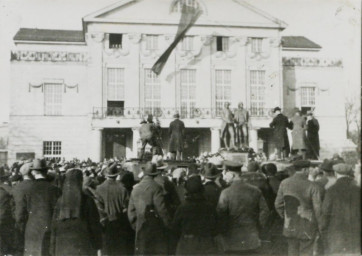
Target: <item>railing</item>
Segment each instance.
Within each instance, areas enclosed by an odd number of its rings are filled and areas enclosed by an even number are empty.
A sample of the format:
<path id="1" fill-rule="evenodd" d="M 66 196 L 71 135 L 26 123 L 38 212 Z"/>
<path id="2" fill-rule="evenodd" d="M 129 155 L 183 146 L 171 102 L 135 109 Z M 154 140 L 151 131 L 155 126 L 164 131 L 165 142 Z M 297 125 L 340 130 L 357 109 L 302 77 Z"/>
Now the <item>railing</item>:
<path id="1" fill-rule="evenodd" d="M 181 119 L 208 119 L 219 118 L 222 111 L 218 109 L 212 108 L 151 108 L 128 108 L 106 107 L 94 107 L 93 112 L 93 119 L 115 118 L 136 119 L 140 119 L 144 118 L 147 114 L 151 114 L 155 117 L 162 118 L 173 118 L 175 113 L 179 113 Z M 272 108 L 257 109 L 253 108 L 248 110 L 250 116 L 255 117 L 272 117 Z M 231 110 L 234 112 L 234 109 Z"/>

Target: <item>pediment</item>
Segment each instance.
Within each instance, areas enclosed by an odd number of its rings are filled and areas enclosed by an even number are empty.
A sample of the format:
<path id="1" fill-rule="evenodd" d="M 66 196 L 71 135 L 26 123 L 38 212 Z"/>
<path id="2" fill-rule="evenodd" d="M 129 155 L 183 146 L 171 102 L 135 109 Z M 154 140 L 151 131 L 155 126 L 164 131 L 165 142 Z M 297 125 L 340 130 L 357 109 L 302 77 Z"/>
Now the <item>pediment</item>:
<path id="1" fill-rule="evenodd" d="M 178 24 L 180 17 L 180 12 L 174 11 L 172 7 L 175 1 L 165 0 L 123 0 L 87 16 L 82 19 L 86 22 L 101 22 L 145 24 Z M 260 27 L 284 29 L 288 24 L 281 21 L 241 0 L 197 0 L 203 13 L 194 26 L 202 25 L 211 26 L 224 26 L 247 27 Z"/>

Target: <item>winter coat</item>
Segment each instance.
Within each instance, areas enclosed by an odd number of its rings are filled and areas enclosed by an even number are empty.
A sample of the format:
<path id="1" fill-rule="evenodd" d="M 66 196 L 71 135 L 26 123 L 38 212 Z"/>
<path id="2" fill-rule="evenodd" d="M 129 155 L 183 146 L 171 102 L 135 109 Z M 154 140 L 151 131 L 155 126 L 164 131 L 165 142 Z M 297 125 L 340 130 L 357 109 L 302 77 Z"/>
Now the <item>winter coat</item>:
<path id="1" fill-rule="evenodd" d="M 295 173 L 293 176 L 282 181 L 280 185 L 275 203 L 275 207 L 280 216 L 284 219 L 284 224 L 283 235 L 289 238 L 292 238 L 306 240 L 310 240 L 314 239 L 318 231 L 318 223 L 320 223 L 322 198 L 323 192 L 321 188 L 316 184 L 308 180 L 307 174 L 299 173 Z"/>
<path id="2" fill-rule="evenodd" d="M 128 208 L 128 218 L 132 226 L 136 233 L 135 251 L 136 255 L 144 255 L 167 254 L 168 250 L 166 232 L 166 228 L 170 226 L 170 217 L 164 199 L 162 187 L 153 180 L 154 177 L 146 176 L 142 178 L 139 184 L 135 185 L 132 191 Z"/>
<path id="3" fill-rule="evenodd" d="M 213 181 L 206 181 L 206 182 L 204 185 L 204 193 L 203 193 L 206 200 L 213 208 L 214 209 L 216 209 L 219 199 L 222 189 Z"/>
<path id="4" fill-rule="evenodd" d="M 107 180 L 97 187 L 96 192 L 96 201 L 99 211 L 101 220 L 104 225 L 103 232 L 103 247 L 102 252 L 106 255 L 132 254 L 134 247 L 134 233 L 128 221 L 127 214 L 127 209 L 129 198 L 128 190 L 119 182 L 115 180 Z M 114 214 L 107 213 L 107 207 L 114 209 Z M 107 192 L 111 190 L 113 191 L 112 196 Z M 110 202 L 108 206 L 107 201 Z"/>
<path id="5" fill-rule="evenodd" d="M 326 255 L 338 254 L 343 255 L 352 254 L 354 253 L 359 255 L 361 251 L 361 191 L 352 178 L 344 177 L 338 179 L 335 184 L 326 191 L 325 198 L 323 202 L 322 213 L 322 236 L 325 242 L 325 250 Z"/>
<path id="6" fill-rule="evenodd" d="M 54 209 L 60 192 L 58 188 L 52 185 L 44 179 L 37 179 L 30 186 L 28 195 L 26 195 L 26 206 L 28 218 L 25 229 L 25 238 L 24 255 L 26 256 L 49 255 L 50 251 L 51 223 Z"/>
<path id="7" fill-rule="evenodd" d="M 221 193 L 217 208 L 218 213 L 221 226 L 223 229 L 221 235 L 222 247 L 224 251 L 241 251 L 257 249 L 261 244 L 259 237 L 259 231 L 266 223 L 269 215 L 269 211 L 266 203 L 261 191 L 259 189 L 240 180 L 232 182 L 231 186 L 223 190 Z"/>
<path id="8" fill-rule="evenodd" d="M 285 148 L 288 152 L 290 148 L 289 143 L 287 132 L 287 128 L 290 129 L 292 128 L 292 124 L 289 121 L 287 117 L 282 114 L 278 114 L 273 120 L 270 124 L 270 127 L 275 129 L 273 130 L 274 138 L 274 142 L 276 147 L 279 148 Z"/>
<path id="9" fill-rule="evenodd" d="M 56 217 L 59 211 L 58 207 L 56 207 L 52 225 L 51 244 L 51 249 L 52 255 L 58 256 L 79 255 L 97 255 L 97 250 L 101 249 L 102 243 L 101 228 L 99 220 L 99 216 L 97 208 L 92 198 L 83 194 L 82 201 L 82 217 L 78 218 L 62 220 L 57 220 Z"/>
<path id="10" fill-rule="evenodd" d="M 0 255 L 12 254 L 13 252 L 15 232 L 15 223 L 12 212 L 14 206 L 14 202 L 12 194 L 12 189 L 9 185 L 2 184 L 0 187 Z"/>
<path id="11" fill-rule="evenodd" d="M 214 237 L 217 235 L 217 220 L 216 211 L 201 195 L 196 198 L 189 198 L 177 209 L 172 226 L 174 231 L 179 238 L 177 246 L 176 255 L 212 255 L 217 253 L 217 248 Z"/>
<path id="12" fill-rule="evenodd" d="M 305 136 L 306 123 L 304 117 L 299 116 L 295 116 L 291 119 L 292 125 L 293 123 L 292 138 L 292 149 L 295 150 L 299 150 L 306 149 L 305 140 Z"/>
<path id="13" fill-rule="evenodd" d="M 313 159 L 317 159 L 319 155 L 320 146 L 319 137 L 319 124 L 317 119 L 313 118 L 312 120 L 307 121 L 307 140 L 308 152 L 309 158 Z"/>
<path id="14" fill-rule="evenodd" d="M 184 122 L 178 119 L 176 119 L 170 123 L 169 132 L 170 139 L 169 144 L 169 150 L 170 152 L 174 152 L 178 151 L 182 152 L 184 148 L 184 137 L 185 127 Z"/>
<path id="15" fill-rule="evenodd" d="M 181 202 L 175 185 L 166 177 L 161 175 L 157 175 L 154 179 L 155 182 L 162 187 L 163 193 L 164 201 L 170 217 L 173 218 L 174 215 L 176 211 Z"/>

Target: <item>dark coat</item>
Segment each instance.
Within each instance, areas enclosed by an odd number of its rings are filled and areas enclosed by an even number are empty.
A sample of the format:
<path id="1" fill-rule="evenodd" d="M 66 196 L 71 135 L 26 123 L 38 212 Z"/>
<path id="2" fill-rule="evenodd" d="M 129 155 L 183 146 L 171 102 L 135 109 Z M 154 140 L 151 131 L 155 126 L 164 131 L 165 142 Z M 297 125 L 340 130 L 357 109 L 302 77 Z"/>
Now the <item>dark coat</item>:
<path id="1" fill-rule="evenodd" d="M 322 237 L 324 237 L 325 243 L 325 247 L 327 255 L 334 254 L 339 254 L 343 255 L 357 253 L 355 254 L 360 254 L 361 244 L 361 192 L 360 188 L 356 185 L 354 180 L 350 178 L 345 177 L 343 178 L 339 178 L 336 183 L 327 190 L 323 203 L 322 212 Z"/>
<path id="2" fill-rule="evenodd" d="M 169 132 L 170 139 L 169 146 L 169 151 L 172 152 L 180 151 L 182 152 L 184 148 L 184 137 L 185 127 L 184 122 L 178 119 L 176 119 L 170 123 Z"/>
<path id="3" fill-rule="evenodd" d="M 317 159 L 319 155 L 320 146 L 319 137 L 319 123 L 317 119 L 313 118 L 312 120 L 307 121 L 307 145 L 309 158 L 313 159 Z"/>
<path id="4" fill-rule="evenodd" d="M 127 190 L 121 183 L 114 180 L 107 180 L 97 187 L 96 192 L 96 201 L 102 223 L 104 223 L 103 238 L 103 253 L 107 255 L 132 254 L 134 245 L 133 241 L 134 237 L 134 233 L 128 221 L 127 214 L 127 208 L 129 199 L 129 195 Z M 116 204 L 120 207 L 113 216 L 107 214 L 106 205 L 107 198 L 109 201 L 116 200 Z M 108 190 L 111 189 L 116 194 L 117 198 L 108 198 Z M 114 207 L 113 205 L 108 207 Z"/>
<path id="5" fill-rule="evenodd" d="M 213 208 L 214 209 L 216 209 L 219 199 L 222 189 L 213 181 L 207 181 L 204 185 L 204 196 L 206 200 Z"/>
<path id="6" fill-rule="evenodd" d="M 252 250 L 260 247 L 261 243 L 259 237 L 259 231 L 266 223 L 269 215 L 269 211 L 266 203 L 261 191 L 259 189 L 240 180 L 237 180 L 232 183 L 230 187 L 224 189 L 221 193 L 217 209 L 218 214 L 223 228 L 222 235 L 222 246 L 224 251 L 237 251 Z"/>
<path id="7" fill-rule="evenodd" d="M 166 228 L 170 226 L 170 217 L 165 204 L 162 187 L 155 182 L 151 176 L 144 176 L 140 183 L 134 186 L 131 195 L 128 210 L 128 218 L 132 226 L 136 230 L 135 254 L 141 255 L 167 254 L 168 249 L 167 245 Z"/>
<path id="8" fill-rule="evenodd" d="M 29 193 L 26 197 L 26 206 L 28 218 L 25 229 L 25 238 L 24 255 L 34 256 L 39 255 L 43 256 L 45 255 L 49 255 L 50 247 L 51 227 L 51 223 L 54 209 L 60 192 L 58 188 L 52 185 L 44 179 L 40 179 L 34 181 L 30 186 Z"/>
<path id="9" fill-rule="evenodd" d="M 159 175 L 154 178 L 154 180 L 157 184 L 161 186 L 163 190 L 164 201 L 170 217 L 173 218 L 174 215 L 177 209 L 181 202 L 178 194 L 177 191 L 176 187 L 167 177 Z"/>
<path id="10" fill-rule="evenodd" d="M 214 238 L 217 233 L 217 223 L 216 210 L 201 196 L 198 198 L 189 198 L 177 209 L 172 226 L 179 239 L 176 252 L 176 255 L 212 255 L 217 253 L 217 247 Z"/>
<path id="11" fill-rule="evenodd" d="M 13 252 L 15 232 L 15 223 L 12 212 L 14 203 L 12 194 L 12 190 L 10 186 L 2 184 L 0 187 L 0 255 L 5 255 L 14 253 Z"/>
<path id="12" fill-rule="evenodd" d="M 282 114 L 278 114 L 273 120 L 270 124 L 270 128 L 274 128 L 273 132 L 274 136 L 274 142 L 276 147 L 279 148 L 283 148 L 289 151 L 290 149 L 288 137 L 287 132 L 287 128 L 292 130 L 292 123 L 290 123 L 287 117 Z"/>
<path id="13" fill-rule="evenodd" d="M 82 218 L 62 220 L 53 219 L 51 239 L 51 249 L 52 255 L 58 256 L 79 255 L 97 255 L 97 250 L 101 249 L 102 243 L 101 229 L 98 211 L 93 199 L 83 194 L 82 201 L 81 212 Z M 58 216 L 59 209 L 57 206 L 56 208 L 54 216 Z"/>
<path id="14" fill-rule="evenodd" d="M 308 240 L 314 239 L 318 231 L 318 223 L 320 223 L 321 215 L 321 208 L 323 191 L 318 185 L 308 180 L 308 177 L 302 173 L 296 173 L 291 177 L 286 179 L 281 182 L 275 203 L 275 207 L 280 216 L 284 219 L 284 224 L 283 235 L 289 238 Z"/>

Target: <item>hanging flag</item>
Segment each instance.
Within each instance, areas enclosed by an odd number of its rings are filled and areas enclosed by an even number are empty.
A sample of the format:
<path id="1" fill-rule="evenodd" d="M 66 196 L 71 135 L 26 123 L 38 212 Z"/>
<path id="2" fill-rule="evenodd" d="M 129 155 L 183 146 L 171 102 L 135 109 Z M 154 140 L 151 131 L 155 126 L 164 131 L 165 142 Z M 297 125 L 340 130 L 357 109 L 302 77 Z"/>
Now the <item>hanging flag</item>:
<path id="1" fill-rule="evenodd" d="M 167 49 L 160 57 L 153 66 L 152 69 L 153 72 L 158 75 L 160 74 L 169 57 L 173 50 L 176 46 L 184 37 L 187 32 L 193 25 L 202 13 L 203 12 L 199 9 L 201 8 L 196 8 L 192 6 L 190 6 L 185 3 L 187 1 L 183 1 L 181 17 L 180 22 L 176 36 L 174 40 L 170 46 Z"/>

